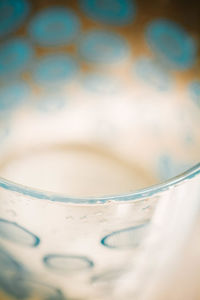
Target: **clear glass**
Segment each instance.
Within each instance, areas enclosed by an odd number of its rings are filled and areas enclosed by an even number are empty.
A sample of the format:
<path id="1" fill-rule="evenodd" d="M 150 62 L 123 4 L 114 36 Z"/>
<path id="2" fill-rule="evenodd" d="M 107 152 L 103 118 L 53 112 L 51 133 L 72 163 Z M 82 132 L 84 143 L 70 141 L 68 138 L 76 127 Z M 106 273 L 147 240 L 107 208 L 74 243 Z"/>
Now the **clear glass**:
<path id="1" fill-rule="evenodd" d="M 200 142 L 199 129 L 200 85 L 198 43 L 199 23 L 194 21 L 199 18 L 197 5 L 191 14 L 193 22 L 185 21 L 186 4 L 179 10 L 180 1 L 157 1 L 156 7 L 150 7 L 147 1 L 116 0 L 102 1 L 93 0 L 48 2 L 21 0 L 3 0 L 0 4 L 0 107 L 0 299 L 83 300 L 116 300 L 116 289 L 120 279 L 137 269 L 138 257 L 144 247 L 149 228 L 158 202 L 166 197 L 166 192 L 182 187 L 200 173 L 199 156 Z"/>

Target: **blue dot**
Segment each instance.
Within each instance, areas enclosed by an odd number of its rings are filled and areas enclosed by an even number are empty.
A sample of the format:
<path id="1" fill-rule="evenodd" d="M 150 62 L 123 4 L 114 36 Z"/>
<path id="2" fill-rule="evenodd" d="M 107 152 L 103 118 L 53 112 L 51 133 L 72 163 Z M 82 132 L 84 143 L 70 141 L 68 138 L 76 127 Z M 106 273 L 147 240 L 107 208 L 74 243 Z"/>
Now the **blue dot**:
<path id="1" fill-rule="evenodd" d="M 30 10 L 30 6 L 28 1 L 24 0 L 1 0 L 0 3 L 0 38 L 18 29 L 24 21 L 28 15 Z"/>
<path id="2" fill-rule="evenodd" d="M 200 108 L 200 80 L 196 80 L 196 81 L 191 82 L 189 86 L 189 92 L 191 96 L 192 99 L 196 105 Z"/>
<path id="3" fill-rule="evenodd" d="M 12 282 L 11 280 L 10 285 L 9 294 L 14 295 L 17 299 L 21 300 L 22 299 L 32 298 L 38 297 L 38 299 L 51 300 L 63 300 L 65 299 L 60 289 L 56 288 L 52 285 L 48 285 L 42 281 L 38 281 L 33 278 L 29 276 L 19 276 L 12 277 Z"/>
<path id="4" fill-rule="evenodd" d="M 29 278 L 25 277 L 27 278 L 21 278 L 22 283 L 23 281 L 24 286 L 27 286 L 30 290 L 32 295 L 36 296 L 34 295 L 40 296 L 39 299 L 41 296 L 45 297 L 41 299 L 50 300 L 63 300 L 65 299 L 60 289 L 55 287 L 52 285 L 47 284 L 42 281 L 38 281 L 34 279 Z"/>
<path id="5" fill-rule="evenodd" d="M 5 122 L 4 120 L 5 124 L 2 124 L 4 125 L 0 127 L 0 143 L 3 143 L 9 135 L 11 131 L 11 129 L 9 125 L 7 124 L 6 123 L 7 119 Z"/>
<path id="6" fill-rule="evenodd" d="M 0 288 L 2 288 L 6 293 L 15 298 L 20 300 L 24 299 L 28 299 L 34 297 L 38 297 L 38 299 L 49 300 L 63 300 L 65 299 L 60 289 L 56 288 L 52 285 L 49 285 L 40 280 L 41 281 L 38 281 L 33 278 L 28 274 L 17 273 L 12 275 L 13 276 L 6 276 L 2 273 L 1 275 L 0 273 Z"/>
<path id="7" fill-rule="evenodd" d="M 85 75 L 82 81 L 84 87 L 89 91 L 96 94 L 103 95 L 101 94 L 108 95 L 118 94 L 120 88 L 120 84 L 118 80 L 115 78 L 106 74 L 103 74 L 95 72 L 94 73 L 90 73 Z"/>
<path id="8" fill-rule="evenodd" d="M 48 113 L 54 113 L 63 109 L 66 105 L 67 101 L 66 96 L 57 92 L 52 92 L 42 95 L 39 99 L 39 103 L 38 101 L 37 107 L 40 111 Z"/>
<path id="9" fill-rule="evenodd" d="M 0 287 L 2 290 L 13 298 L 20 300 L 22 300 L 27 299 L 30 295 L 29 291 L 27 287 L 27 286 L 21 284 L 17 284 L 16 279 L 16 277 L 14 276 L 7 277 L 2 274 L 0 276 Z"/>
<path id="10" fill-rule="evenodd" d="M 93 261 L 84 256 L 70 255 L 63 255 L 55 254 L 51 254 L 44 257 L 43 260 L 44 263 L 48 268 L 58 272 L 65 273 L 70 273 L 77 272 L 89 269 L 93 267 L 94 265 Z"/>
<path id="11" fill-rule="evenodd" d="M 18 82 L 15 82 L 10 85 L 8 85 L 0 87 L 0 110 L 5 111 L 9 110 L 16 109 L 23 104 L 26 99 L 30 96 L 30 88 L 25 82 L 21 81 L 16 81 Z"/>
<path id="12" fill-rule="evenodd" d="M 137 61 L 136 62 L 133 67 L 133 71 L 137 74 L 138 78 L 144 82 L 146 84 L 151 86 L 157 90 L 161 91 L 165 91 L 169 90 L 172 84 L 172 79 L 171 81 L 170 75 L 167 69 L 162 66 L 149 58 L 145 57 L 141 58 Z"/>
<path id="13" fill-rule="evenodd" d="M 14 259 L 9 252 L 1 247 L 0 248 L 0 274 L 5 274 L 3 275 L 8 276 L 24 270 L 21 264 Z"/>
<path id="14" fill-rule="evenodd" d="M 29 29 L 29 33 L 33 39 L 41 46 L 50 46 L 63 45 L 71 43 L 80 31 L 80 23 L 78 18 L 72 11 L 65 8 L 61 6 L 52 6 L 38 13 L 34 18 L 30 24 Z"/>
<path id="15" fill-rule="evenodd" d="M 146 233 L 148 225 L 148 222 L 144 224 L 139 225 L 132 227 L 131 227 L 114 232 L 106 236 L 101 240 L 101 244 L 109 248 L 116 249 L 125 249 L 138 247 L 138 246 L 144 237 Z"/>
<path id="16" fill-rule="evenodd" d="M 172 177 L 172 160 L 170 156 L 166 154 L 163 154 L 163 155 L 159 157 L 158 164 L 158 171 L 160 179 L 164 180 L 166 179 L 170 179 L 168 178 Z"/>
<path id="17" fill-rule="evenodd" d="M 79 49 L 81 57 L 85 60 L 89 62 L 96 63 L 101 63 L 112 64 L 120 61 L 127 57 L 129 53 L 129 49 L 125 39 L 124 39 L 119 35 L 114 33 L 103 31 L 97 30 L 93 30 L 85 35 L 82 39 L 80 43 L 80 47 Z"/>
<path id="18" fill-rule="evenodd" d="M 110 25 L 114 25 L 121 26 L 129 24 L 134 20 L 136 13 L 136 9 L 135 2 L 132 0 L 80 0 L 80 6 L 85 13 L 88 17 L 97 21 Z"/>
<path id="19" fill-rule="evenodd" d="M 31 247 L 36 247 L 40 243 L 40 239 L 34 234 L 25 228 L 21 226 L 16 223 L 3 219 L 0 219 L 0 237 L 2 238 L 21 245 Z"/>
<path id="20" fill-rule="evenodd" d="M 78 65 L 74 58 L 69 55 L 60 55 L 54 54 L 56 55 L 49 55 L 42 58 L 35 64 L 33 72 L 33 78 L 36 82 L 37 83 L 41 85 L 51 87 L 57 85 L 62 85 L 62 84 L 67 82 L 73 78 L 76 74 L 78 70 Z"/>
<path id="21" fill-rule="evenodd" d="M 192 132 L 185 132 L 183 139 L 183 140 L 185 144 L 185 145 L 189 145 L 189 146 L 194 144 L 195 140 L 194 135 L 193 136 Z"/>
<path id="22" fill-rule="evenodd" d="M 158 160 L 158 175 L 161 181 L 162 180 L 167 180 L 176 176 L 184 172 L 190 168 L 191 166 L 191 165 L 185 162 L 176 161 L 175 159 L 168 154 L 164 154 L 160 156 Z"/>
<path id="23" fill-rule="evenodd" d="M 10 80 L 10 77 L 18 75 L 25 70 L 26 70 L 29 64 L 32 59 L 34 54 L 33 49 L 29 43 L 24 39 L 20 38 L 14 38 L 16 39 L 12 39 L 5 43 L 1 45 L 0 50 L 0 78 L 1 80 L 8 77 L 8 75 Z"/>
<path id="24" fill-rule="evenodd" d="M 13 279 L 16 275 L 20 274 L 24 274 L 26 273 L 24 268 L 19 262 L 15 260 L 9 252 L 5 249 L 1 247 L 0 248 L 0 289 L 2 289 L 8 294 L 18 299 L 23 299 L 23 297 L 24 293 L 19 292 L 19 290 L 15 288 L 15 282 Z"/>
<path id="25" fill-rule="evenodd" d="M 112 270 L 108 270 L 102 273 L 96 275 L 91 278 L 91 282 L 94 283 L 112 283 L 117 280 L 125 274 L 123 273 L 125 273 L 123 269 L 114 269 Z"/>
<path id="26" fill-rule="evenodd" d="M 148 43 L 152 49 L 158 55 L 171 67 L 179 69 L 186 69 L 191 67 L 195 63 L 197 51 L 197 47 L 194 39 L 180 26 L 174 22 L 168 20 L 160 19 L 159 20 L 153 21 L 148 27 L 146 31 L 146 38 Z"/>

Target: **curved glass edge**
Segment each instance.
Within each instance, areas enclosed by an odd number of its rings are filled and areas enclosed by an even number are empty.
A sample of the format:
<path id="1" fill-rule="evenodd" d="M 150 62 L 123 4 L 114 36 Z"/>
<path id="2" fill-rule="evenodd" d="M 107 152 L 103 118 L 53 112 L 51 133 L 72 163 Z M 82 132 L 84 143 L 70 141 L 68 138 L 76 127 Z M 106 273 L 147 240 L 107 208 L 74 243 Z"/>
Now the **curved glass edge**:
<path id="1" fill-rule="evenodd" d="M 185 172 L 162 183 L 158 184 L 142 189 L 137 190 L 134 192 L 127 194 L 113 195 L 98 197 L 88 197 L 78 198 L 42 190 L 27 187 L 5 179 L 0 177 L 0 188 L 10 191 L 15 192 L 22 195 L 27 196 L 34 198 L 52 201 L 57 202 L 61 202 L 71 204 L 104 204 L 112 202 L 123 202 L 137 200 L 142 200 L 145 198 L 151 197 L 162 192 L 170 189 L 179 184 L 191 179 L 199 174 L 200 174 L 200 162 Z"/>

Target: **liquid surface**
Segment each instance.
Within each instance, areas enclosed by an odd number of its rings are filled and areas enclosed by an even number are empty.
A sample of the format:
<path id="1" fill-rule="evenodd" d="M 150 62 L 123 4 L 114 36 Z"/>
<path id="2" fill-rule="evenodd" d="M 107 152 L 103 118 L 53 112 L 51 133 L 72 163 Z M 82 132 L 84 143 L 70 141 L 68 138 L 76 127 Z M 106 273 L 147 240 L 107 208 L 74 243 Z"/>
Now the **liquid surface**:
<path id="1" fill-rule="evenodd" d="M 78 196 L 82 197 L 91 196 L 98 196 L 122 193 L 128 193 L 140 188 L 154 184 L 153 178 L 138 166 L 123 160 L 109 152 L 96 147 L 84 145 L 77 145 L 62 145 L 44 148 L 39 148 L 9 155 L 0 166 L 0 176 L 17 183 L 32 187 L 59 193 L 64 193 L 70 196 Z"/>

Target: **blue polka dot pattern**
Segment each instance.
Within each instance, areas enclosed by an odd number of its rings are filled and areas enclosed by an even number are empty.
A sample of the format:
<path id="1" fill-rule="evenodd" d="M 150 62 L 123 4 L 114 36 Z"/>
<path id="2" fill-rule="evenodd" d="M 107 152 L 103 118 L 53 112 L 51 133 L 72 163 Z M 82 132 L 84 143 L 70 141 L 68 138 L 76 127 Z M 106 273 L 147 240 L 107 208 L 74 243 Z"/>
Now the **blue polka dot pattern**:
<path id="1" fill-rule="evenodd" d="M 144 238 L 147 228 L 147 223 L 144 224 L 120 230 L 112 233 L 106 236 L 101 240 L 101 244 L 109 248 L 114 249 L 123 249 L 134 248 L 138 246 L 143 238 Z"/>
<path id="2" fill-rule="evenodd" d="M 192 99 L 196 105 L 200 108 L 200 80 L 195 80 L 197 81 L 192 81 L 194 82 L 190 83 L 189 88 L 189 92 L 192 98 Z"/>
<path id="3" fill-rule="evenodd" d="M 119 91 L 119 83 L 117 79 L 111 76 L 105 74 L 97 73 L 90 73 L 85 75 L 82 81 L 84 87 L 89 91 L 93 93 L 101 95 L 104 94 L 110 95 L 115 94 Z"/>
<path id="4" fill-rule="evenodd" d="M 34 51 L 30 44 L 24 39 L 19 38 L 15 38 L 10 40 L 2 45 L 0 49 L 0 78 L 1 80 L 7 76 L 11 77 L 19 74 L 27 68 L 31 60 L 32 60 Z"/>
<path id="5" fill-rule="evenodd" d="M 37 247 L 40 242 L 39 238 L 28 230 L 21 226 L 16 223 L 4 219 L 0 219 L 0 237 L 2 238 L 21 245 L 31 247 Z"/>
<path id="6" fill-rule="evenodd" d="M 36 82 L 37 83 L 44 86 L 50 86 L 61 85 L 72 79 L 76 74 L 78 70 L 78 66 L 76 60 L 75 62 L 74 58 L 69 55 L 65 54 L 61 55 L 55 55 L 49 55 L 42 58 L 35 64 L 33 72 L 33 78 Z"/>
<path id="7" fill-rule="evenodd" d="M 167 69 L 163 67 L 159 64 L 148 58 L 145 57 L 141 58 L 135 63 L 133 67 L 133 71 L 136 73 L 140 80 L 142 80 L 144 84 L 150 85 L 157 90 L 161 91 L 165 91 L 169 90 L 172 84 L 172 81 Z"/>
<path id="8" fill-rule="evenodd" d="M 0 112 L 1 110 L 5 111 L 15 109 L 22 105 L 24 102 L 24 101 L 28 99 L 30 95 L 30 89 L 28 85 L 22 81 L 18 81 L 9 85 L 3 86 L 0 89 Z"/>
<path id="9" fill-rule="evenodd" d="M 80 0 L 80 6 L 82 9 L 86 14 L 90 18 L 103 23 L 111 25 L 120 26 L 126 25 L 130 23 L 134 20 L 136 13 L 136 8 L 135 4 L 133 0 Z"/>
<path id="10" fill-rule="evenodd" d="M 88 32 L 82 40 L 81 40 L 79 49 L 81 57 L 85 60 L 89 62 L 96 63 L 101 63 L 110 64 L 118 62 L 122 60 L 129 54 L 129 50 L 126 41 L 121 36 L 114 33 L 97 30 L 93 30 L 95 31 Z"/>
<path id="11" fill-rule="evenodd" d="M 29 28 L 29 32 L 31 36 L 39 45 L 44 46 L 49 46 L 64 45 L 68 44 L 72 42 L 79 32 L 80 27 L 80 23 L 78 18 L 73 12 L 69 10 L 64 7 L 58 6 L 54 6 L 56 7 L 51 7 L 44 10 L 39 13 L 34 18 L 30 24 Z"/>
<path id="12" fill-rule="evenodd" d="M 55 254 L 51 254 L 44 257 L 43 260 L 44 263 L 48 268 L 58 272 L 65 273 L 77 272 L 81 271 L 86 270 L 93 267 L 95 265 L 94 264 L 91 260 L 84 256 L 70 255 L 63 255 Z"/>
<path id="13" fill-rule="evenodd" d="M 195 63 L 197 48 L 196 44 L 194 40 L 182 27 L 175 23 L 168 20 L 160 19 L 152 22 L 148 27 L 146 33 L 146 38 L 148 43 L 152 49 L 162 59 L 172 67 L 179 69 L 186 69 L 191 67 Z"/>
<path id="14" fill-rule="evenodd" d="M 0 3 L 0 38 L 16 30 L 24 21 L 29 13 L 30 9 L 29 1 L 25 0 L 1 0 Z"/>

